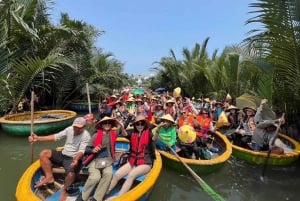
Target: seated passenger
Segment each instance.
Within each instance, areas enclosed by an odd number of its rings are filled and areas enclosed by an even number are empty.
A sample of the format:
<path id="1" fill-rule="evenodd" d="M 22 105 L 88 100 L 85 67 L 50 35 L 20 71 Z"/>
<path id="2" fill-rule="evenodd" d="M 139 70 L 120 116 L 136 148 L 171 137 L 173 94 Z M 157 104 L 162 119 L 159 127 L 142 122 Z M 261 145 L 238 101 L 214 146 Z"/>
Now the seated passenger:
<path id="1" fill-rule="evenodd" d="M 162 122 L 154 129 L 155 136 L 154 134 L 154 140 L 156 140 L 156 147 L 161 150 L 168 151 L 171 153 L 174 153 L 169 149 L 171 148 L 174 150 L 176 150 L 177 135 L 176 129 L 176 125 L 174 120 L 170 114 L 167 114 L 161 117 Z"/>
<path id="2" fill-rule="evenodd" d="M 285 119 L 283 118 L 278 118 L 280 119 L 272 120 L 268 120 L 261 122 L 257 125 L 252 138 L 251 146 L 253 150 L 258 151 L 269 151 L 271 148 L 271 153 L 281 154 L 285 153 L 284 152 L 283 148 L 275 146 L 274 143 L 275 139 L 273 138 L 276 137 L 276 132 L 278 127 L 278 123 L 285 123 Z"/>
<path id="3" fill-rule="evenodd" d="M 114 175 L 111 182 L 108 190 L 108 194 L 117 184 L 124 176 L 128 175 L 127 179 L 123 184 L 121 189 L 118 195 L 121 195 L 127 192 L 131 187 L 135 179 L 141 176 L 146 174 L 150 171 L 154 161 L 155 157 L 155 146 L 154 142 L 152 138 L 152 133 L 150 129 L 150 124 L 148 120 L 142 114 L 136 117 L 134 124 L 134 128 L 133 132 L 129 135 L 125 134 L 125 137 L 130 140 L 130 153 L 128 161 L 125 165 L 121 166 Z"/>

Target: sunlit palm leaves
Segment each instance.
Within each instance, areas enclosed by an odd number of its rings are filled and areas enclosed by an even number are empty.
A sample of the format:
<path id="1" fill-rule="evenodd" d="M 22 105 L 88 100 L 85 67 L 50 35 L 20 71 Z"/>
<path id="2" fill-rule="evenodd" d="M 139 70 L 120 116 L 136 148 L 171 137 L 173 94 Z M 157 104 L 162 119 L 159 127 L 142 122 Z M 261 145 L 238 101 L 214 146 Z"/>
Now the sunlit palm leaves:
<path id="1" fill-rule="evenodd" d="M 123 64 L 115 59 L 109 59 L 104 57 L 104 62 L 98 66 L 90 61 L 96 49 L 94 46 L 96 39 L 102 32 L 83 22 L 70 19 L 67 14 L 62 14 L 61 23 L 58 27 L 50 24 L 49 17 L 47 13 L 46 1 L 42 0 L 21 0 L 19 1 L 1 1 L 0 6 L 0 80 L 2 88 L 0 90 L 0 114 L 9 111 L 9 107 L 14 112 L 19 101 L 27 94 L 34 89 L 37 95 L 40 96 L 41 104 L 49 104 L 53 107 L 58 108 L 64 107 L 68 101 L 74 98 L 79 98 L 82 96 L 81 89 L 84 88 L 86 82 L 100 83 L 101 89 L 109 89 L 105 92 L 110 93 L 115 88 L 120 88 L 126 83 L 129 78 L 121 72 L 123 69 Z M 101 91 L 94 90 L 99 94 L 104 95 Z"/>
<path id="2" fill-rule="evenodd" d="M 274 103 L 279 104 L 283 107 L 285 106 L 289 114 L 295 113 L 295 112 L 300 110 L 299 102 L 300 98 L 299 94 L 300 90 L 300 14 L 300 2 L 297 0 L 288 0 L 284 1 L 278 0 L 261 0 L 257 3 L 250 4 L 252 8 L 258 9 L 252 13 L 257 15 L 246 22 L 249 23 L 261 23 L 263 29 L 253 30 L 250 37 L 245 40 L 250 46 L 260 51 L 261 52 L 266 61 L 273 65 L 273 88 L 274 86 L 273 97 Z"/>

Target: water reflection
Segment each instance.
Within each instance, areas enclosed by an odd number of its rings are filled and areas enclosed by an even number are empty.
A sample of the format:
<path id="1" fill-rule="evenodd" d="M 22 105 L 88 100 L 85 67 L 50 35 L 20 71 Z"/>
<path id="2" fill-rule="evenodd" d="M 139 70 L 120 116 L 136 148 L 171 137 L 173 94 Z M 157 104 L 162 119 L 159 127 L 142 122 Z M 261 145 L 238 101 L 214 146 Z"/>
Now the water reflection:
<path id="1" fill-rule="evenodd" d="M 184 200 L 182 201 L 189 200 L 195 200 L 196 197 L 198 201 L 199 200 L 212 200 L 200 187 L 200 186 L 191 176 L 178 174 L 178 173 L 168 169 L 163 169 L 159 179 L 154 188 L 154 193 L 151 194 L 150 200 L 171 201 Z"/>
<path id="2" fill-rule="evenodd" d="M 269 201 L 280 200 L 294 201 L 299 200 L 300 194 L 299 188 L 300 186 L 300 161 L 288 167 L 276 167 L 268 166 L 265 173 L 265 179 L 263 183 L 260 179 L 262 172 L 262 166 L 255 165 L 251 165 L 235 158 L 231 157 L 224 167 L 218 171 L 208 175 L 199 175 L 203 180 L 227 201 Z M 1 155 L 0 172 L 0 190 L 1 200 L 8 201 L 15 201 L 14 195 L 17 183 L 20 177 L 29 164 L 30 160 L 30 146 L 26 137 L 14 137 L 7 135 L 0 131 L 0 151 Z M 209 201 L 213 200 L 199 185 L 190 174 L 180 174 L 167 168 L 164 168 L 148 200 L 149 201 L 185 201 L 194 200 Z M 63 144 L 63 142 L 51 143 L 38 143 L 34 144 L 34 158 L 38 159 L 38 153 L 44 148 L 54 148 Z"/>

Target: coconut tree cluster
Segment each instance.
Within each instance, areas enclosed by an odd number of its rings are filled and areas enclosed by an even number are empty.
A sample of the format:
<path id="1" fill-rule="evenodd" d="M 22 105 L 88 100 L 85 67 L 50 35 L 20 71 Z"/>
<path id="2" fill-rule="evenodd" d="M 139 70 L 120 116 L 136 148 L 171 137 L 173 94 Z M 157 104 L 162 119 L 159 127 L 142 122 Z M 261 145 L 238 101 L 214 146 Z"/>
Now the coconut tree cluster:
<path id="1" fill-rule="evenodd" d="M 258 28 L 249 31 L 247 38 L 239 44 L 225 48 L 221 54 L 218 54 L 218 49 L 214 51 L 211 57 L 208 56 L 207 49 L 209 38 L 205 39 L 201 46 L 198 42 L 191 50 L 183 48 L 182 53 L 182 59 L 178 59 L 173 50 L 170 50 L 170 56 L 163 57 L 160 61 L 156 62 L 156 66 L 152 69 L 157 72 L 157 76 L 151 80 L 152 89 L 162 86 L 166 87 L 168 91 L 172 91 L 176 87 L 181 87 L 184 96 L 200 98 L 207 97 L 220 100 L 224 100 L 228 93 L 233 97 L 233 101 L 238 97 L 246 93 L 262 98 L 268 99 L 271 106 L 279 115 L 283 112 L 285 112 L 290 123 L 299 121 L 300 79 L 300 2 L 296 0 L 260 0 L 248 5 L 254 10 L 249 13 L 253 16 L 245 24 L 255 24 Z"/>
<path id="2" fill-rule="evenodd" d="M 51 21 L 48 11 L 52 1 L 38 0 L 1 0 L 0 5 L 0 85 L 0 113 L 16 112 L 18 103 L 25 97 L 29 98 L 30 93 L 33 89 L 38 96 L 40 105 L 50 106 L 54 108 L 65 108 L 72 100 L 85 98 L 85 84 L 89 82 L 91 98 L 95 100 L 99 99 L 107 94 L 112 94 L 112 89 L 120 89 L 124 86 L 135 84 L 133 79 L 123 72 L 123 63 L 115 58 L 112 53 L 106 53 L 95 46 L 96 39 L 105 33 L 84 22 L 71 19 L 66 13 L 61 14 L 59 25 L 54 25 Z M 207 49 L 209 38 L 205 39 L 202 44 L 196 43 L 192 49 L 184 48 L 179 58 L 171 48 L 170 54 L 157 61 L 152 69 L 156 72 L 155 76 L 143 83 L 144 86 L 154 89 L 163 86 L 169 91 L 181 86 L 183 96 L 202 98 L 209 97 L 223 101 L 228 93 L 234 100 L 245 93 L 270 100 L 268 104 L 279 114 L 285 112 L 290 122 L 296 122 L 300 111 L 299 99 L 300 79 L 300 35 L 299 31 L 300 17 L 300 2 L 296 0 L 258 0 L 248 6 L 254 11 L 250 12 L 252 17 L 245 24 L 255 24 L 257 28 L 250 30 L 247 37 L 238 44 L 226 47 L 219 53 L 217 49 L 209 56 Z"/>
<path id="3" fill-rule="evenodd" d="M 129 76 L 123 73 L 123 63 L 114 58 L 113 54 L 109 53 L 104 53 L 102 50 L 95 47 L 95 42 L 104 32 L 84 22 L 70 19 L 67 14 L 61 14 L 60 22 L 57 26 L 51 23 L 49 14 L 47 12 L 52 2 L 43 0 L 1 0 L 0 5 L 0 84 L 0 113 L 16 112 L 18 103 L 26 96 L 29 100 L 32 89 L 36 93 L 39 98 L 39 105 L 48 106 L 55 108 L 64 108 L 71 100 L 83 98 L 85 85 L 88 81 L 91 87 L 90 92 L 92 99 L 97 99 L 107 93 L 110 93 L 114 89 L 120 89 L 123 85 L 131 82 Z"/>

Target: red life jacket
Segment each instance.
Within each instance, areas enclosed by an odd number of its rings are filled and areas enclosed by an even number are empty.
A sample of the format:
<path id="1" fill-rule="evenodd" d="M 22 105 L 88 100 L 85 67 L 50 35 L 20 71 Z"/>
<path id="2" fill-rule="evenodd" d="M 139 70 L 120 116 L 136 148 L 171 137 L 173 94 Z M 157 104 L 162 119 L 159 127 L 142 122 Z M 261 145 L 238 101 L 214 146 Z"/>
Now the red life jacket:
<path id="1" fill-rule="evenodd" d="M 115 160 L 115 148 L 117 136 L 115 131 L 113 130 L 111 130 L 110 133 L 110 137 L 111 137 L 110 141 L 111 141 L 110 149 L 113 160 Z M 96 137 L 94 141 L 94 147 L 95 147 L 102 144 L 103 135 L 103 131 L 102 129 L 98 129 Z"/>
<path id="2" fill-rule="evenodd" d="M 130 149 L 130 156 L 129 161 L 131 165 L 140 165 L 145 164 L 145 158 L 146 154 L 150 154 L 149 152 L 149 148 L 148 148 L 150 141 L 150 136 L 149 129 L 147 129 L 143 131 L 140 137 L 139 137 L 137 132 L 133 132 L 131 135 L 130 142 L 131 151 Z"/>

